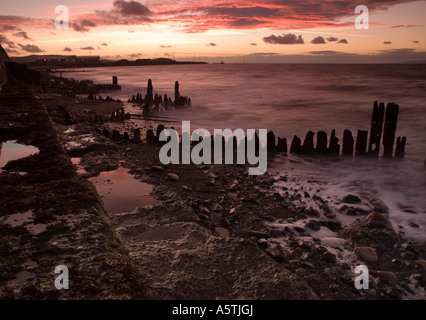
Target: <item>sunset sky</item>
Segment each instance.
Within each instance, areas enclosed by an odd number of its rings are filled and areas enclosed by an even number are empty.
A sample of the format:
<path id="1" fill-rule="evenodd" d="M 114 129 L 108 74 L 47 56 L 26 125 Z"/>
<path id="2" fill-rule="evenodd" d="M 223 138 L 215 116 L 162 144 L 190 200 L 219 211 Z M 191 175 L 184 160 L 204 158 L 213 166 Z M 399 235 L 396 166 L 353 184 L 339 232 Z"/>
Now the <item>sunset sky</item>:
<path id="1" fill-rule="evenodd" d="M 23 56 L 34 54 L 98 55 L 106 59 L 127 59 L 165 57 L 183 60 L 239 62 L 243 59 L 247 62 L 398 62 L 426 60 L 426 1 L 382 0 L 351 1 L 329 0 L 251 0 L 239 1 L 217 0 L 144 0 L 140 1 L 110 0 L 66 0 L 61 2 L 49 0 L 19 0 L 2 3 L 0 15 L 0 42 L 10 56 Z M 69 10 L 69 29 L 57 29 L 54 22 L 57 15 L 54 9 L 59 5 L 66 5 Z M 369 29 L 355 29 L 355 20 L 359 15 L 354 12 L 357 5 L 366 5 L 369 10 Z"/>

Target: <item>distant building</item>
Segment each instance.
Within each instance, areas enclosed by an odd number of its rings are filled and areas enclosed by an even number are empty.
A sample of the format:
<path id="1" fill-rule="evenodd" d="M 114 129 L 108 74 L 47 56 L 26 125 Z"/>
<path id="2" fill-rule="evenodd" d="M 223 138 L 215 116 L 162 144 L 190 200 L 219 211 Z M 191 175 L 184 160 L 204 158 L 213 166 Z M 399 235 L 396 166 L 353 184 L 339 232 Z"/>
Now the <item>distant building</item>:
<path id="1" fill-rule="evenodd" d="M 95 64 L 100 63 L 100 56 L 78 56 L 72 55 L 74 56 L 65 56 L 54 58 L 49 58 L 39 59 L 35 62 L 38 64 L 43 64 L 48 65 L 52 64 L 57 65 L 63 65 L 84 64 Z"/>

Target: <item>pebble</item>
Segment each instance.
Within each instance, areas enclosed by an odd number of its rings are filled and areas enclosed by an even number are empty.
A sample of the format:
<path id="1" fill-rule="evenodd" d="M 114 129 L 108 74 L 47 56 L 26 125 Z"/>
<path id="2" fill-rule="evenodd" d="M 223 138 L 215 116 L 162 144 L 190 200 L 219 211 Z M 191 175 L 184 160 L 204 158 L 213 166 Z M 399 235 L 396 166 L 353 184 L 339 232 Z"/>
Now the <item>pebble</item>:
<path id="1" fill-rule="evenodd" d="M 285 256 L 281 248 L 278 244 L 271 244 L 267 250 L 266 251 L 273 259 L 279 262 L 281 262 L 285 261 Z"/>
<path id="2" fill-rule="evenodd" d="M 310 229 L 315 231 L 319 231 L 320 229 L 320 225 L 317 221 L 313 220 L 310 220 L 306 225 L 306 227 Z"/>
<path id="3" fill-rule="evenodd" d="M 409 226 L 413 228 L 419 228 L 419 225 L 413 222 L 411 222 L 407 224 L 409 225 Z"/>
<path id="4" fill-rule="evenodd" d="M 337 260 L 336 256 L 332 253 L 327 251 L 328 252 L 325 252 L 322 256 L 325 261 L 329 263 L 335 264 L 337 261 Z"/>
<path id="5" fill-rule="evenodd" d="M 165 171 L 163 167 L 159 166 L 153 166 L 150 168 L 154 171 L 163 172 Z"/>
<path id="6" fill-rule="evenodd" d="M 361 203 L 361 199 L 358 196 L 349 194 L 350 195 L 347 195 L 343 198 L 343 202 L 346 203 L 354 204 Z"/>
<path id="7" fill-rule="evenodd" d="M 310 262 L 303 261 L 301 264 L 302 266 L 308 268 L 313 269 L 315 268 L 313 264 L 309 263 Z"/>
<path id="8" fill-rule="evenodd" d="M 378 261 L 378 257 L 374 248 L 370 247 L 355 247 L 355 250 L 354 250 L 357 255 L 364 260 L 371 262 Z"/>
<path id="9" fill-rule="evenodd" d="M 304 233 L 306 230 L 303 228 L 296 226 L 294 226 L 294 230 L 298 232 L 299 233 Z"/>
<path id="10" fill-rule="evenodd" d="M 168 173 L 167 176 L 168 180 L 174 181 L 178 181 L 180 180 L 178 175 L 172 173 Z"/>
<path id="11" fill-rule="evenodd" d="M 223 207 L 219 204 L 218 203 L 214 203 L 212 207 L 212 211 L 223 211 Z"/>
<path id="12" fill-rule="evenodd" d="M 199 209 L 203 212 L 209 214 L 211 213 L 209 209 L 203 206 L 200 206 Z"/>
<path id="13" fill-rule="evenodd" d="M 228 230 L 222 227 L 216 227 L 215 229 L 216 235 L 217 233 L 220 237 L 227 238 L 229 237 L 230 233 Z"/>
<path id="14" fill-rule="evenodd" d="M 395 284 L 397 281 L 397 277 L 395 273 L 390 271 L 377 271 L 377 274 L 379 278 L 380 282 L 388 283 L 391 284 Z"/>
<path id="15" fill-rule="evenodd" d="M 358 214 L 356 210 L 352 208 L 349 208 L 346 213 L 348 215 L 352 216 L 356 216 Z"/>
<path id="16" fill-rule="evenodd" d="M 426 269 L 426 261 L 424 260 L 416 260 L 416 263 L 420 265 L 421 266 Z"/>
<path id="17" fill-rule="evenodd" d="M 328 215 L 327 213 L 326 218 L 331 219 L 335 219 L 336 218 L 336 214 L 332 213 L 329 214 Z"/>
<path id="18" fill-rule="evenodd" d="M 418 259 L 418 255 L 414 253 L 409 251 L 406 251 L 401 254 L 401 257 L 407 260 L 416 260 Z"/>
<path id="19" fill-rule="evenodd" d="M 324 203 L 324 200 L 319 196 L 318 195 L 314 195 L 313 198 L 313 200 L 320 201 L 318 202 Z M 318 193 L 318 190 L 317 191 Z"/>
<path id="20" fill-rule="evenodd" d="M 232 184 L 228 189 L 228 190 L 232 190 L 236 188 L 238 184 L 238 181 L 236 180 L 234 180 Z"/>
<path id="21" fill-rule="evenodd" d="M 320 217 L 320 213 L 317 210 L 313 209 L 310 205 L 306 210 L 306 214 L 310 216 L 313 216 Z"/>
<path id="22" fill-rule="evenodd" d="M 324 226 L 331 230 L 331 231 L 336 232 L 340 231 L 342 228 L 341 223 L 336 221 L 332 221 L 322 220 L 318 223 L 322 226 Z"/>

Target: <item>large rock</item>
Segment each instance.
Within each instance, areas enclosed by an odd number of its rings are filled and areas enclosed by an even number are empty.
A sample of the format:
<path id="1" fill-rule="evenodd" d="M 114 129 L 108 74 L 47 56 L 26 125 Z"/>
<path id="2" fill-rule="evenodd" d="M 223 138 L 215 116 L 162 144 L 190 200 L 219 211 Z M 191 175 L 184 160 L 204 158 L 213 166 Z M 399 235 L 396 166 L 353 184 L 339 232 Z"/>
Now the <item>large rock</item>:
<path id="1" fill-rule="evenodd" d="M 350 239 L 356 244 L 360 246 L 372 246 L 385 251 L 390 247 L 395 245 L 398 241 L 398 237 L 389 220 L 382 218 L 385 216 L 374 213 L 362 219 L 356 220 L 342 230 L 342 236 Z"/>

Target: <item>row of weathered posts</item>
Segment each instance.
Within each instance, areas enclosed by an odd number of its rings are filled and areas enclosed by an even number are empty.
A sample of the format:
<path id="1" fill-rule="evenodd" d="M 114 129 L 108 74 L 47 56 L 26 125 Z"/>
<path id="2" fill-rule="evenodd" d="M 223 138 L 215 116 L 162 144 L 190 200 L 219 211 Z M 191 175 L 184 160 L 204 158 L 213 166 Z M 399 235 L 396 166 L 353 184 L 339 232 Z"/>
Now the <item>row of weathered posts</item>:
<path id="1" fill-rule="evenodd" d="M 290 153 L 303 154 L 312 154 L 316 153 L 320 154 L 343 155 L 347 156 L 360 155 L 366 155 L 379 156 L 381 142 L 383 145 L 383 156 L 390 158 L 393 156 L 393 150 L 395 142 L 397 122 L 399 111 L 399 105 L 390 102 L 385 109 L 385 105 L 376 101 L 373 108 L 369 142 L 368 139 L 368 130 L 358 130 L 355 142 L 351 131 L 346 129 L 343 133 L 343 144 L 340 148 L 339 140 L 336 136 L 335 130 L 332 131 L 329 143 L 327 148 L 328 139 L 326 131 L 319 131 L 317 134 L 317 140 L 316 147 L 314 147 L 314 132 L 310 131 L 307 133 L 303 143 L 299 137 L 295 136 L 292 141 L 290 149 Z M 287 152 L 287 143 L 286 138 L 278 138 L 278 145 L 275 144 L 275 134 L 271 130 L 267 137 L 267 146 L 268 152 Z M 395 155 L 396 158 L 404 158 L 405 153 L 406 137 L 397 137 Z"/>
<path id="2" fill-rule="evenodd" d="M 172 107 L 182 107 L 186 105 L 191 105 L 191 99 L 185 96 L 180 96 L 179 85 L 178 81 L 175 82 L 175 95 L 174 100 L 166 94 L 163 96 L 156 93 L 154 96 L 154 91 L 151 78 L 148 82 L 146 95 L 143 98 L 141 93 L 132 96 L 132 98 L 128 99 L 128 102 L 143 104 L 143 115 L 148 115 L 152 111 L 156 112 L 160 110 L 160 106 L 167 110 Z"/>
<path id="3" fill-rule="evenodd" d="M 314 132 L 310 131 L 306 134 L 303 144 L 299 137 L 295 136 L 292 141 L 289 152 L 296 154 L 311 154 L 355 156 L 369 155 L 378 157 L 380 153 L 380 145 L 383 144 L 383 156 L 390 158 L 393 156 L 393 149 L 395 144 L 396 130 L 399 111 L 399 105 L 390 102 L 385 109 L 385 104 L 374 102 L 369 141 L 368 139 L 368 130 L 359 130 L 355 140 L 350 130 L 344 130 L 342 147 L 340 146 L 338 138 L 334 129 L 332 130 L 329 142 L 326 131 L 319 131 L 317 134 L 316 145 L 314 143 Z M 267 152 L 288 153 L 287 139 L 278 137 L 278 142 L 273 131 L 269 131 L 267 135 Z M 160 134 L 165 127 L 160 124 L 157 128 L 155 134 L 153 129 L 148 129 L 146 133 L 146 142 L 150 144 L 158 143 Z M 406 137 L 397 137 L 395 155 L 396 158 L 404 158 L 405 153 Z M 129 134 L 126 131 L 122 136 L 116 129 L 111 133 L 104 129 L 102 132 L 106 137 L 116 140 L 130 140 Z M 116 119 L 126 119 L 128 115 L 125 115 L 123 109 L 117 111 L 111 116 L 111 120 Z M 133 133 L 133 141 L 138 142 L 142 141 L 140 129 L 135 129 Z M 258 145 L 259 138 L 256 133 L 254 137 Z M 238 144 L 234 143 L 235 148 Z"/>

